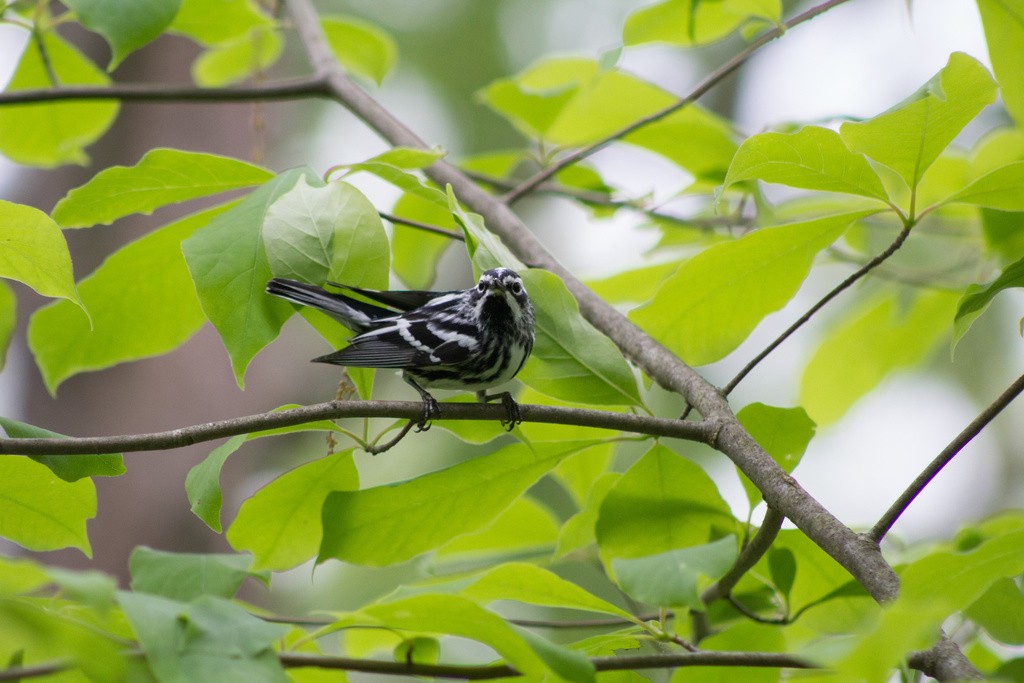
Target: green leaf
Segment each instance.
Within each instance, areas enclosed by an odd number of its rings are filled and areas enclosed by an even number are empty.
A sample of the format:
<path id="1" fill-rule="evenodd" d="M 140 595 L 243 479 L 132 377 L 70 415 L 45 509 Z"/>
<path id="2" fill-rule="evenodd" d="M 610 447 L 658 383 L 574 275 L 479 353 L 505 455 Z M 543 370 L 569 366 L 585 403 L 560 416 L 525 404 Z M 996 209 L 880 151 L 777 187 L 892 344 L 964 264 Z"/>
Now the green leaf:
<path id="1" fill-rule="evenodd" d="M 126 472 L 121 454 L 102 454 L 100 455 L 40 455 L 28 456 L 33 460 L 47 467 L 60 478 L 67 482 L 74 482 L 87 477 L 98 476 L 118 476 Z M 0 430 L 11 438 L 52 438 L 57 439 L 68 438 L 64 435 L 8 418 L 0 417 Z"/>
<path id="2" fill-rule="evenodd" d="M 634 376 L 622 354 L 613 342 L 590 325 L 579 313 L 578 304 L 558 277 L 546 271 L 530 270 L 521 274 L 535 310 L 535 344 L 530 357 L 518 377 L 524 383 L 542 393 L 570 402 L 610 405 L 638 405 L 642 403 Z"/>
<path id="3" fill-rule="evenodd" d="M 458 536 L 439 548 L 434 555 L 435 563 L 442 561 L 459 561 L 465 559 L 474 559 L 487 555 L 502 555 L 523 556 L 547 554 L 554 545 L 559 533 L 559 523 L 550 510 L 526 496 L 514 500 L 510 506 L 483 529 Z"/>
<path id="4" fill-rule="evenodd" d="M 262 234 L 268 262 L 274 275 L 312 283 L 333 281 L 359 287 L 382 289 L 387 288 L 389 263 L 389 247 L 387 237 L 377 211 L 364 195 L 348 183 L 340 182 L 312 185 L 301 177 L 294 187 L 280 196 L 269 206 L 263 223 Z"/>
<path id="5" fill-rule="evenodd" d="M 161 681 L 217 681 L 225 683 L 286 683 L 288 679 L 273 648 L 274 642 L 285 635 L 289 626 L 269 623 L 224 599 L 207 596 L 188 604 L 153 595 L 120 591 L 118 600 L 136 636 L 154 676 Z"/>
<path id="6" fill-rule="evenodd" d="M 663 607 L 686 607 L 696 610 L 704 610 L 705 606 L 700 597 L 701 589 L 723 575 L 733 564 L 738 554 L 737 538 L 731 535 L 707 544 L 674 550 L 635 559 L 613 559 L 611 564 L 618 583 L 627 594 L 634 599 L 647 604 Z"/>
<path id="7" fill-rule="evenodd" d="M 226 538 L 234 549 L 251 552 L 254 556 L 253 569 L 283 570 L 296 566 L 314 556 L 321 543 L 321 510 L 325 500 L 332 492 L 357 488 L 358 477 L 350 449 L 302 465 L 282 475 L 262 488 L 242 504 L 238 514 L 228 530 Z M 324 528 L 323 533 L 325 538 L 329 530 Z"/>
<path id="8" fill-rule="evenodd" d="M 458 202 L 450 186 L 447 187 L 449 208 L 457 223 L 462 227 L 465 237 L 467 251 L 474 267 L 474 273 L 477 278 L 481 272 L 498 267 L 508 267 L 521 274 L 525 273 L 526 266 L 513 255 L 497 236 L 486 228 L 480 215 L 466 212 Z"/>
<path id="9" fill-rule="evenodd" d="M 237 450 L 247 439 L 247 435 L 234 435 L 226 442 L 214 448 L 204 460 L 190 469 L 185 480 L 186 493 L 189 500 L 191 511 L 214 531 L 220 533 L 222 529 L 220 514 L 222 506 L 222 491 L 219 480 L 222 467 L 228 456 Z"/>
<path id="10" fill-rule="evenodd" d="M 197 85 L 208 88 L 221 87 L 241 82 L 269 68 L 278 60 L 283 51 L 283 40 L 278 32 L 271 26 L 256 26 L 245 34 L 214 45 L 194 61 L 192 68 L 192 77 Z"/>
<path id="11" fill-rule="evenodd" d="M 730 626 L 701 640 L 702 649 L 724 652 L 737 651 L 784 652 L 795 649 L 788 640 L 784 630 L 775 625 L 753 623 L 748 621 Z M 730 683 L 737 680 L 746 683 L 778 683 L 782 678 L 780 670 L 760 667 L 680 667 L 675 670 L 669 683 Z M 815 679 L 812 671 L 800 672 L 800 678 L 807 674 L 807 683 L 847 683 L 836 678 L 829 672 L 822 672 L 822 678 Z"/>
<path id="12" fill-rule="evenodd" d="M 522 444 L 514 444 L 454 466 L 403 482 L 356 491 L 336 491 L 328 495 L 323 507 L 323 537 L 318 562 L 333 558 L 364 565 L 379 566 L 398 563 L 440 546 L 457 536 L 483 528 L 568 453 L 564 450 L 552 449 L 536 453 Z"/>
<path id="13" fill-rule="evenodd" d="M 44 296 L 67 299 L 86 311 L 76 290 L 70 254 L 60 228 L 44 213 L 32 207 L 0 200 L 0 244 L 4 245 L 0 253 L 0 277 L 18 280 Z"/>
<path id="14" fill-rule="evenodd" d="M 686 47 L 711 43 L 722 39 L 751 21 L 779 23 L 781 15 L 781 2 L 777 0 L 727 0 L 709 3 L 698 0 L 667 0 L 656 4 L 643 7 L 627 17 L 624 27 L 623 38 L 626 47 L 651 42 L 660 42 Z"/>
<path id="15" fill-rule="evenodd" d="M 91 479 L 84 479 L 74 482 L 63 481 L 43 465 L 19 456 L 0 456 L 0 535 L 29 550 L 40 551 L 71 547 L 81 550 L 87 557 L 91 557 L 91 548 L 86 531 L 86 521 L 96 515 L 96 491 Z"/>
<path id="16" fill-rule="evenodd" d="M 555 558 L 561 558 L 574 551 L 587 547 L 596 542 L 596 526 L 599 516 L 600 507 L 608 493 L 622 475 L 618 473 L 606 473 L 597 478 L 593 483 L 586 501 L 579 512 L 571 517 L 563 524 L 559 535 L 555 554 Z"/>
<path id="17" fill-rule="evenodd" d="M 4 281 L 0 279 L 0 373 L 4 368 L 7 354 L 17 322 L 17 300 L 11 287 Z"/>
<path id="18" fill-rule="evenodd" d="M 71 191 L 54 206 L 53 219 L 65 228 L 89 227 L 100 224 L 107 225 L 120 218 L 135 213 L 148 215 L 158 208 L 196 198 L 261 184 L 273 178 L 273 174 L 263 168 L 235 159 L 211 154 L 172 149 L 155 149 L 146 153 L 134 167 L 114 166 L 101 171 L 85 184 Z"/>
<path id="19" fill-rule="evenodd" d="M 1024 211 L 1024 162 L 1015 162 L 996 169 L 975 180 L 954 194 L 941 201 L 940 204 L 957 203 L 966 203 L 1006 211 Z"/>
<path id="20" fill-rule="evenodd" d="M 184 344 L 205 322 L 181 249 L 181 242 L 220 216 L 226 215 L 227 206 L 219 206 L 187 217 L 156 230 L 120 248 L 79 284 L 79 293 L 92 318 L 91 324 L 68 302 L 61 301 L 40 309 L 31 318 L 28 330 L 28 342 L 51 393 L 66 379 L 81 372 L 98 370 L 121 363 L 164 354 Z"/>
<path id="21" fill-rule="evenodd" d="M 482 574 L 461 591 L 462 595 L 486 603 L 499 600 L 512 600 L 530 604 L 610 614 L 631 621 L 636 621 L 630 613 L 590 593 L 573 583 L 562 578 L 548 570 L 531 564 L 520 562 L 508 562 L 494 567 Z"/>
<path id="22" fill-rule="evenodd" d="M 83 148 L 99 138 L 111 126 L 120 106 L 113 102 L 67 102 L 7 106 L 0 108 L 0 153 L 17 163 L 48 168 L 70 163 L 85 165 L 89 160 Z M 48 60 L 61 85 L 107 85 L 111 80 L 75 48 L 65 42 L 52 31 L 42 34 Z M 10 92 L 20 90 L 53 87 L 35 41 L 30 40 L 6 89 Z"/>
<path id="23" fill-rule="evenodd" d="M 77 571 L 55 567 L 51 567 L 46 570 L 50 579 L 60 590 L 62 594 L 97 610 L 105 611 L 113 604 L 114 594 L 117 587 L 117 581 L 114 577 L 100 571 L 93 570 Z"/>
<path id="24" fill-rule="evenodd" d="M 76 14 L 80 23 L 86 28 L 102 35 L 111 47 L 112 55 L 108 69 L 112 70 L 129 54 L 157 38 L 171 24 L 181 5 L 181 0 L 133 0 L 127 3 L 122 0 L 68 0 L 65 4 Z"/>
<path id="25" fill-rule="evenodd" d="M 156 550 L 143 546 L 134 549 L 129 560 L 132 590 L 138 593 L 146 593 L 184 602 L 191 602 L 203 596 L 213 596 L 228 599 L 233 597 L 247 577 L 254 576 L 268 583 L 269 576 L 260 576 L 249 570 L 253 559 L 245 555 L 177 553 Z"/>
<path id="26" fill-rule="evenodd" d="M 919 294 L 909 308 L 903 312 L 895 297 L 886 297 L 858 309 L 832 332 L 819 347 L 805 369 L 800 388 L 800 402 L 819 426 L 833 423 L 858 399 L 877 385 L 882 379 L 895 370 L 913 365 L 922 360 L 947 333 L 956 297 L 953 293 L 937 291 Z"/>
<path id="27" fill-rule="evenodd" d="M 737 417 L 746 430 L 758 443 L 780 466 L 786 473 L 791 473 L 798 464 L 815 432 L 816 426 L 802 407 L 784 408 L 769 406 L 762 403 L 753 403 L 747 405 L 737 413 Z M 752 508 L 761 501 L 763 495 L 737 468 L 749 502 Z"/>
<path id="28" fill-rule="evenodd" d="M 620 70 L 604 69 L 593 59 L 557 57 L 544 60 L 512 78 L 495 81 L 479 94 L 486 104 L 506 118 L 526 136 L 541 138 L 555 146 L 580 146 L 600 140 L 641 118 L 676 103 L 677 97 L 669 92 Z M 690 105 L 625 136 L 622 140 L 660 154 L 697 176 L 721 180 L 737 147 L 727 122 L 695 105 Z"/>
<path id="29" fill-rule="evenodd" d="M 11 558 L 4 556 L 0 556 L 0 596 L 9 596 L 32 592 L 49 583 L 48 569 L 32 560 L 24 558 Z"/>
<path id="30" fill-rule="evenodd" d="M 737 532 L 737 523 L 714 483 L 700 467 L 660 445 L 655 445 L 642 456 L 614 485 L 602 502 L 596 527 L 596 534 L 602 557 L 608 567 L 614 558 L 637 558 L 704 544 L 713 539 Z"/>
<path id="31" fill-rule="evenodd" d="M 796 293 L 809 271 L 816 254 L 836 241 L 851 223 L 874 212 L 859 211 L 757 230 L 740 239 L 712 246 L 686 262 L 666 280 L 650 302 L 630 312 L 630 318 L 689 364 L 702 365 L 721 359 L 739 346 L 765 316 L 783 307 Z"/>
<path id="32" fill-rule="evenodd" d="M 377 26 L 350 16 L 340 15 L 327 15 L 321 17 L 320 21 L 329 46 L 336 59 L 349 71 L 371 80 L 380 85 L 397 61 L 398 49 L 393 38 Z"/>
<path id="33" fill-rule="evenodd" d="M 1018 68 L 1024 59 L 1024 16 L 1020 13 L 1019 8 L 1000 0 L 978 0 L 977 4 L 984 29 L 988 51 L 996 79 L 999 84 L 1004 105 L 1018 127 L 1024 126 L 1024 84 L 1020 81 Z"/>
<path id="34" fill-rule="evenodd" d="M 614 274 L 599 280 L 590 280 L 586 281 L 587 286 L 596 294 L 609 303 L 631 303 L 635 304 L 647 301 L 653 297 L 664 281 L 668 277 L 680 267 L 680 261 L 668 261 L 670 262 L 657 263 Z"/>
<path id="35" fill-rule="evenodd" d="M 509 664 L 531 680 L 541 680 L 548 676 L 552 669 L 567 680 L 584 682 L 593 680 L 593 669 L 586 660 L 562 650 L 558 659 L 553 659 L 555 645 L 548 643 L 540 643 L 531 638 L 525 639 L 523 633 L 515 629 L 498 616 L 463 597 L 451 595 L 423 595 L 365 608 L 356 614 L 365 616 L 377 623 L 386 624 L 389 628 L 424 633 L 444 634 L 463 637 L 483 643 L 491 647 Z"/>
<path id="36" fill-rule="evenodd" d="M 954 321 L 954 327 L 951 348 L 954 352 L 956 346 L 980 315 L 984 313 L 995 296 L 1006 289 L 1024 287 L 1024 258 L 1007 266 L 994 281 L 985 286 L 977 285 L 970 285 L 963 294 L 958 303 Z"/>
<path id="37" fill-rule="evenodd" d="M 261 12 L 258 3 L 253 0 L 220 0 L 213 2 L 206 0 L 182 0 L 180 9 L 167 32 L 185 35 L 205 46 L 222 43 L 249 33 L 253 28 L 269 26 L 273 24 L 272 20 Z"/>
<path id="38" fill-rule="evenodd" d="M 745 180 L 759 180 L 806 189 L 845 193 L 887 201 L 887 194 L 878 175 L 863 156 L 849 151 L 837 132 L 814 126 L 807 126 L 793 133 L 766 132 L 750 137 L 740 146 L 729 168 L 723 188 Z"/>
<path id="39" fill-rule="evenodd" d="M 391 243 L 392 267 L 396 275 L 411 289 L 430 289 L 436 278 L 438 261 L 454 240 L 447 237 L 395 223 Z M 391 211 L 396 216 L 451 230 L 459 230 L 449 209 L 414 194 L 404 192 Z"/>
<path id="40" fill-rule="evenodd" d="M 267 209 L 276 199 L 295 186 L 300 178 L 315 182 L 316 175 L 309 169 L 294 169 L 281 174 L 250 194 L 233 207 L 193 233 L 181 246 L 205 315 L 216 327 L 229 354 L 238 385 L 243 387 L 245 369 L 256 354 L 277 336 L 283 323 L 295 310 L 289 303 L 265 294 L 266 283 L 272 276 L 262 239 L 262 226 Z"/>
<path id="41" fill-rule="evenodd" d="M 977 623 L 993 638 L 1005 644 L 1024 644 L 1024 595 L 1012 578 L 1002 578 L 994 582 L 982 596 L 966 609 L 965 615 Z"/>
<path id="42" fill-rule="evenodd" d="M 896 171 L 911 188 L 915 188 L 927 169 L 965 126 L 986 106 L 995 101 L 996 85 L 983 65 L 965 53 L 954 52 L 942 70 L 919 90 L 897 106 L 867 121 L 843 123 L 840 132 L 843 140 L 852 151 L 862 153 Z"/>

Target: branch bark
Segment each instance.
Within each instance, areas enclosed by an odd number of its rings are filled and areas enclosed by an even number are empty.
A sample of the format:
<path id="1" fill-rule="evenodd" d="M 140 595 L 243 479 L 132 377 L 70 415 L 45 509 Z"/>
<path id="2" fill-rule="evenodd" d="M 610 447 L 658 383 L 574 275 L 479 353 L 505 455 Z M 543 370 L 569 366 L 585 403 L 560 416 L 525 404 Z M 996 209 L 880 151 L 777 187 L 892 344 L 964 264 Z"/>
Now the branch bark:
<path id="1" fill-rule="evenodd" d="M 715 447 L 727 455 L 759 487 L 768 504 L 790 519 L 861 582 L 877 600 L 886 601 L 896 597 L 899 581 L 874 544 L 856 535 L 789 477 L 740 425 L 720 392 L 691 368 L 596 295 L 554 258 L 507 205 L 487 192 L 452 165 L 442 160 L 425 171 L 439 186 L 451 185 L 458 199 L 485 218 L 486 224 L 522 262 L 551 271 L 561 278 L 578 301 L 583 317 L 616 343 L 624 353 L 664 388 L 680 393 L 708 420 L 714 422 L 719 435 Z M 430 146 L 352 81 L 331 55 L 314 9 L 309 0 L 293 0 L 288 4 L 295 26 L 317 76 L 324 79 L 335 98 L 391 144 L 426 149 Z M 747 49 L 737 67 L 754 52 Z M 821 7 L 838 5 L 843 0 L 832 0 Z"/>
<path id="2" fill-rule="evenodd" d="M 167 450 L 232 436 L 315 422 L 350 417 L 378 417 L 417 420 L 422 417 L 422 403 L 401 401 L 333 401 L 302 407 L 253 415 L 153 433 L 115 436 L 68 438 L 0 438 L 0 454 L 35 455 L 78 455 Z M 714 424 L 693 422 L 598 410 L 525 404 L 520 406 L 523 422 L 533 422 L 585 426 L 711 443 L 715 437 Z M 499 404 L 465 403 L 442 403 L 442 417 L 437 421 L 454 420 L 492 420 L 496 422 L 507 417 L 506 409 Z"/>

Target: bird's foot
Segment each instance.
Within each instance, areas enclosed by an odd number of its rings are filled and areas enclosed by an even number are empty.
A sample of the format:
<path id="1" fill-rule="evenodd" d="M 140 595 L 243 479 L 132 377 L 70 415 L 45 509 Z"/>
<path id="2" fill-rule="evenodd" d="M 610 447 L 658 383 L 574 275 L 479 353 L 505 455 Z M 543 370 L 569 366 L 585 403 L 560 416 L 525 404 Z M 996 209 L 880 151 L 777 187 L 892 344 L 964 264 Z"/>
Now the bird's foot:
<path id="1" fill-rule="evenodd" d="M 510 392 L 503 392 L 499 394 L 488 395 L 485 391 L 477 392 L 477 397 L 480 402 L 486 402 L 500 398 L 507 413 L 507 419 L 501 420 L 501 425 L 509 432 L 523 422 L 520 408 L 517 402 L 515 401 Z"/>
<path id="2" fill-rule="evenodd" d="M 438 403 L 434 397 L 427 392 L 423 392 L 423 414 L 421 419 L 417 426 L 416 432 L 424 432 L 429 430 L 431 426 L 431 421 L 438 418 L 441 412 Z"/>

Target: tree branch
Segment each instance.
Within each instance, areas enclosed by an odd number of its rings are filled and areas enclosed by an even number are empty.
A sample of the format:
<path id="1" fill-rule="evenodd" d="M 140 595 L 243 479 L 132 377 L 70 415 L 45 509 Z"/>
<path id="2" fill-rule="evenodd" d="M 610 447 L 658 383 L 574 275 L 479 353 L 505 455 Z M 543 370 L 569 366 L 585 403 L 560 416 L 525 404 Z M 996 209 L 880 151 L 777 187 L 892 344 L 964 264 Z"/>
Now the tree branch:
<path id="1" fill-rule="evenodd" d="M 994 401 L 986 408 L 955 438 L 951 441 L 913 481 L 882 516 L 867 535 L 875 544 L 880 542 L 903 513 L 938 473 L 983 429 L 1024 390 L 1024 374 L 1014 382 Z"/>
<path id="2" fill-rule="evenodd" d="M 682 394 L 703 415 L 716 423 L 717 437 L 712 445 L 728 456 L 761 491 L 769 505 L 782 513 L 843 566 L 879 601 L 891 600 L 898 593 L 898 578 L 874 544 L 853 532 L 790 478 L 739 424 L 722 395 L 699 374 L 592 292 L 545 249 L 507 205 L 487 192 L 450 164 L 441 159 L 425 171 L 440 186 L 451 185 L 456 196 L 471 210 L 483 215 L 488 229 L 497 235 L 521 261 L 549 270 L 560 277 L 578 301 L 582 315 L 609 338 L 650 377 L 668 390 Z M 429 149 L 426 143 L 351 80 L 330 53 L 315 10 L 309 0 L 290 0 L 289 7 L 295 26 L 316 74 L 325 78 L 335 99 L 393 145 Z M 804 21 L 845 0 L 832 0 L 797 17 Z M 753 52 L 748 48 L 739 63 Z"/>
<path id="3" fill-rule="evenodd" d="M 717 68 L 695 87 L 687 96 L 668 106 L 626 126 L 600 140 L 573 152 L 531 177 L 503 196 L 505 203 L 511 204 L 565 168 L 585 158 L 614 141 L 618 140 L 641 128 L 664 118 L 696 101 L 748 61 L 750 57 L 767 44 L 780 37 L 789 30 L 849 0 L 828 0 L 801 13 L 781 25 L 766 32 L 751 43 L 742 51 Z"/>
<path id="4" fill-rule="evenodd" d="M 311 97 L 332 97 L 325 79 L 318 77 L 306 77 L 258 84 L 216 88 L 200 88 L 190 84 L 180 85 L 152 83 L 117 83 L 105 86 L 87 86 L 71 85 L 55 88 L 29 89 L 0 92 L 0 106 L 74 100 L 114 100 L 130 102 L 203 103 L 218 103 L 236 101 L 301 99 Z"/>
<path id="5" fill-rule="evenodd" d="M 789 668 L 804 669 L 816 668 L 810 662 L 790 655 L 762 652 L 698 651 L 700 652 L 661 653 L 638 655 L 596 657 L 589 659 L 597 671 L 673 668 L 689 666 Z M 388 661 L 360 659 L 300 653 L 281 653 L 279 657 L 283 665 L 288 668 L 307 667 L 405 675 L 412 675 L 473 680 L 484 680 L 522 675 L 509 665 L 435 665 Z"/>
<path id="6" fill-rule="evenodd" d="M 232 436 L 309 423 L 320 420 L 353 417 L 379 417 L 417 420 L 422 417 L 422 403 L 401 401 L 332 401 L 323 403 L 202 424 L 166 431 L 135 435 L 65 438 L 0 438 L 0 454 L 37 455 L 76 455 L 167 450 Z M 598 410 L 526 404 L 520 406 L 522 421 L 594 427 L 710 443 L 714 437 L 714 425 L 706 422 L 688 422 L 671 419 Z M 437 421 L 456 420 L 499 420 L 508 416 L 503 405 L 475 403 L 442 403 L 442 417 Z"/>
<path id="7" fill-rule="evenodd" d="M 729 571 L 717 581 L 702 592 L 701 599 L 704 603 L 709 603 L 722 598 L 728 596 L 739 581 L 761 558 L 769 549 L 775 540 L 785 519 L 783 515 L 769 506 L 761 525 L 758 531 L 747 545 L 743 547 L 736 561 Z"/>

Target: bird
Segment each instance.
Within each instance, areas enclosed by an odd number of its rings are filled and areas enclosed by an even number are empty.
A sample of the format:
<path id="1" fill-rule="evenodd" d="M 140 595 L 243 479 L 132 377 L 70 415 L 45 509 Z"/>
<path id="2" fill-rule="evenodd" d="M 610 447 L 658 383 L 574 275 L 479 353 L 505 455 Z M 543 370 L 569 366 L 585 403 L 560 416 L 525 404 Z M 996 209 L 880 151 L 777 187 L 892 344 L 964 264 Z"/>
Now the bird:
<path id="1" fill-rule="evenodd" d="M 426 388 L 474 391 L 482 403 L 500 398 L 508 414 L 502 423 L 509 431 L 522 421 L 519 406 L 508 391 L 488 396 L 487 389 L 509 382 L 523 367 L 534 345 L 534 309 L 522 279 L 512 268 L 500 267 L 484 271 L 473 288 L 452 291 L 372 290 L 331 282 L 324 287 L 283 278 L 272 278 L 265 289 L 268 294 L 324 312 L 355 333 L 344 348 L 311 360 L 340 366 L 401 369 L 404 380 L 418 391 L 425 407 L 417 431 L 425 431 L 441 413 L 438 403 Z"/>

